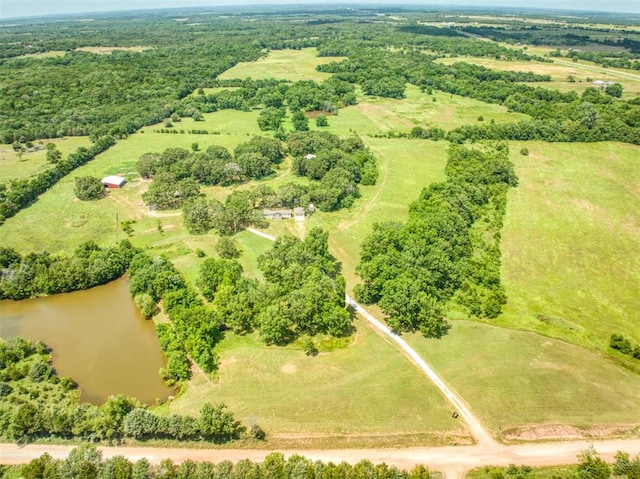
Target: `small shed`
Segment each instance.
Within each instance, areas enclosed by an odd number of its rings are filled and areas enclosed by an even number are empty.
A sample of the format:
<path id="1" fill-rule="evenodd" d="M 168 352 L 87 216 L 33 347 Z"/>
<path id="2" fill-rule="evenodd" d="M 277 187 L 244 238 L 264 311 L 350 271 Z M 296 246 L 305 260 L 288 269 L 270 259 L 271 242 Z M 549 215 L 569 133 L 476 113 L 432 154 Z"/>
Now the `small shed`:
<path id="1" fill-rule="evenodd" d="M 292 217 L 292 211 L 289 209 L 264 209 L 263 214 L 265 218 L 274 220 L 291 219 Z"/>
<path id="2" fill-rule="evenodd" d="M 305 212 L 304 208 L 300 207 L 297 207 L 293 210 L 295 221 L 304 221 L 305 217 Z"/>
<path id="3" fill-rule="evenodd" d="M 307 160 L 315 159 L 316 157 L 316 155 L 314 154 L 308 153 L 310 154 L 305 155 L 304 159 L 305 158 Z"/>
<path id="4" fill-rule="evenodd" d="M 110 188 L 122 188 L 126 182 L 126 179 L 122 177 L 113 175 L 111 175 L 102 179 L 101 182 L 105 187 Z"/>

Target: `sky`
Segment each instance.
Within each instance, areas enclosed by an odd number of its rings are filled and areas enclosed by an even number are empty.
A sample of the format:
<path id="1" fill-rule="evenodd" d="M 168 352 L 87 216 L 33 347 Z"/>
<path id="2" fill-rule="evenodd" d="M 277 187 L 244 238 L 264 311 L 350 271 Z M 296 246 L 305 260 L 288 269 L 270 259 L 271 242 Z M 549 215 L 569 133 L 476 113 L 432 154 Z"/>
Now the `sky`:
<path id="1" fill-rule="evenodd" d="M 0 0 L 0 19 L 54 14 L 77 13 L 142 9 L 147 9 L 225 5 L 252 4 L 307 4 L 320 3 L 311 0 L 167 0 L 70 0 Z M 619 12 L 640 13 L 640 0 L 480 0 L 354 0 L 321 0 L 322 3 L 397 4 L 412 4 L 444 6 L 448 5 L 481 7 L 486 6 L 509 7 L 524 7 Z"/>

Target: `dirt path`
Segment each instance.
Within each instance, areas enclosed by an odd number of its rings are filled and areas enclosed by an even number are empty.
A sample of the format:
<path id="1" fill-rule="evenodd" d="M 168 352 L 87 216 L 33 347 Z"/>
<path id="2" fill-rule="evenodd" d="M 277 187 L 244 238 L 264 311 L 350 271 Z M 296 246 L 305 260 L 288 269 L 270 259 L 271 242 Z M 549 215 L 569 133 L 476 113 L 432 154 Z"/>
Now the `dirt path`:
<path id="1" fill-rule="evenodd" d="M 447 385 L 437 374 L 403 338 L 393 332 L 387 326 L 372 315 L 347 295 L 345 301 L 349 304 L 379 332 L 386 336 L 396 343 L 437 388 L 458 414 L 466 423 L 472 435 L 479 445 L 488 446 L 495 446 L 498 444 L 489 432 L 473 414 L 462 398 Z"/>
<path id="2" fill-rule="evenodd" d="M 383 173 L 382 180 L 379 182 L 377 191 L 373 197 L 365 206 L 362 212 L 358 214 L 355 218 L 341 222 L 337 227 L 338 230 L 342 230 L 347 229 L 360 222 L 371 210 L 375 205 L 381 194 L 387 182 L 388 176 L 388 162 L 384 160 L 383 167 Z M 384 158 L 379 152 L 378 153 L 379 157 Z"/>
<path id="3" fill-rule="evenodd" d="M 472 468 L 491 465 L 506 466 L 510 464 L 536 466 L 556 465 L 576 463 L 579 454 L 592 445 L 604 460 L 611 461 L 615 452 L 620 450 L 628 452 L 633 456 L 640 454 L 640 439 L 602 441 L 591 443 L 583 441 L 510 446 L 494 445 L 489 447 L 485 445 L 395 449 L 346 449 L 324 450 L 282 450 L 286 457 L 299 454 L 313 460 L 354 463 L 366 459 L 374 463 L 384 462 L 402 468 L 410 468 L 417 464 L 425 464 L 432 470 L 444 472 L 447 478 L 463 477 L 465 472 Z M 156 464 L 166 457 L 177 463 L 186 460 L 219 462 L 223 460 L 230 460 L 234 462 L 247 458 L 253 461 L 261 461 L 272 451 L 252 449 L 196 449 L 133 447 L 102 447 L 103 458 L 121 455 L 132 461 L 145 457 Z M 43 444 L 33 444 L 21 446 L 13 444 L 0 444 L 0 463 L 9 464 L 24 464 L 46 452 L 58 460 L 66 457 L 73 447 Z"/>

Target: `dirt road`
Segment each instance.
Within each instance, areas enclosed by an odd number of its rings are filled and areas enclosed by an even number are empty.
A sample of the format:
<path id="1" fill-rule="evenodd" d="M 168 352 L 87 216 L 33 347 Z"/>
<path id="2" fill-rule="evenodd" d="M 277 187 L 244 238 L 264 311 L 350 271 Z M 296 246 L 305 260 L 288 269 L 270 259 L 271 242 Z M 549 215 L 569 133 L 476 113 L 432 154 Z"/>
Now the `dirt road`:
<path id="1" fill-rule="evenodd" d="M 494 465 L 506 466 L 510 464 L 538 466 L 575 463 L 579 454 L 592 445 L 605 460 L 611 461 L 616 451 L 622 450 L 634 455 L 640 454 L 640 438 L 630 440 L 614 440 L 589 443 L 585 441 L 508 446 L 498 444 L 486 445 L 396 449 L 351 449 L 329 450 L 287 450 L 281 451 L 287 456 L 299 454 L 314 460 L 355 463 L 366 458 L 375 464 L 383 462 L 403 468 L 410 468 L 416 464 L 425 464 L 432 470 L 444 472 L 448 478 L 463 477 L 465 471 L 475 467 Z M 118 447 L 105 447 L 101 449 L 105 458 L 121 455 L 132 461 L 145 457 L 156 464 L 166 457 L 177 463 L 186 460 L 219 462 L 226 459 L 236 462 L 245 458 L 255 461 L 261 461 L 272 451 L 244 449 L 197 449 Z M 46 452 L 58 459 L 66 457 L 73 446 L 0 444 L 0 463 L 9 464 L 24 464 Z"/>
<path id="2" fill-rule="evenodd" d="M 408 345 L 404 339 L 391 331 L 386 325 L 371 314 L 347 295 L 344 300 L 358 313 L 379 333 L 391 339 L 415 364 L 438 389 L 447 401 L 451 404 L 452 410 L 457 412 L 459 416 L 466 424 L 471 434 L 479 445 L 493 446 L 497 444 L 489 432 L 473 414 L 461 397 L 454 392 L 420 356 L 415 350 Z M 255 229 L 247 227 L 247 231 L 269 240 L 274 241 L 275 237 Z"/>

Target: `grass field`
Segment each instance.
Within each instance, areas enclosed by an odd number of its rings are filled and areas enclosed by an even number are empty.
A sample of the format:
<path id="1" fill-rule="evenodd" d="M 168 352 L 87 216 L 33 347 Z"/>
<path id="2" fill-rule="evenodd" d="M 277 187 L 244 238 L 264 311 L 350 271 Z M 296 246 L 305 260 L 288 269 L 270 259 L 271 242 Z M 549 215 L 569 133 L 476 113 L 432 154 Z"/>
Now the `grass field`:
<path id="1" fill-rule="evenodd" d="M 527 144 L 531 154 L 527 158 L 518 154 L 519 145 L 512 144 L 512 156 L 521 185 L 510 192 L 502 237 L 503 259 L 503 277 L 508 299 L 504 314 L 497 320 L 499 324 L 529 329 L 590 347 L 606 348 L 611 333 L 621 333 L 640 343 L 640 329 L 637 323 L 640 306 L 640 147 L 618 143 L 574 144 L 548 144 L 537 142 Z"/>
<path id="2" fill-rule="evenodd" d="M 272 78 L 289 80 L 293 82 L 303 80 L 313 80 L 319 82 L 330 77 L 331 74 L 316 71 L 316 66 L 334 61 L 341 61 L 343 57 L 318 57 L 316 48 L 306 48 L 299 50 L 279 50 L 271 51 L 268 56 L 255 62 L 242 62 L 218 76 L 220 80 L 238 78 L 267 79 Z"/>
<path id="3" fill-rule="evenodd" d="M 276 445 L 290 440 L 298 446 L 316 446 L 329 443 L 337 448 L 341 445 L 391 445 L 410 444 L 416 441 L 438 444 L 465 441 L 466 435 L 460 423 L 451 418 L 450 411 L 441 397 L 422 375 L 398 352 L 370 330 L 358 322 L 358 330 L 350 345 L 327 354 L 309 357 L 298 347 L 280 348 L 266 347 L 252 336 L 239 337 L 231 334 L 221 343 L 219 379 L 214 383 L 199 375 L 193 379 L 187 392 L 170 403 L 170 413 L 194 413 L 207 401 L 223 401 L 235 411 L 238 418 L 248 423 L 255 422 L 263 427 Z"/>
<path id="4" fill-rule="evenodd" d="M 489 428 L 505 439 L 538 439 L 534 425 L 562 424 L 590 430 L 594 434 L 613 428 L 620 424 L 635 424 L 640 427 L 640 377 L 598 354 L 577 346 L 535 334 L 469 321 L 453 321 L 453 328 L 443 340 L 425 339 L 418 335 L 407 335 L 405 339 L 454 387 Z"/>
<path id="5" fill-rule="evenodd" d="M 46 150 L 44 149 L 38 151 L 26 152 L 19 154 L 13 150 L 13 146 L 6 144 L 0 144 L 0 183 L 6 182 L 15 179 L 27 178 L 36 175 L 52 166 L 46 159 Z M 66 137 L 66 138 L 47 140 L 42 140 L 43 143 L 54 143 L 64 158 L 81 146 L 90 146 L 90 141 L 88 137 Z"/>

